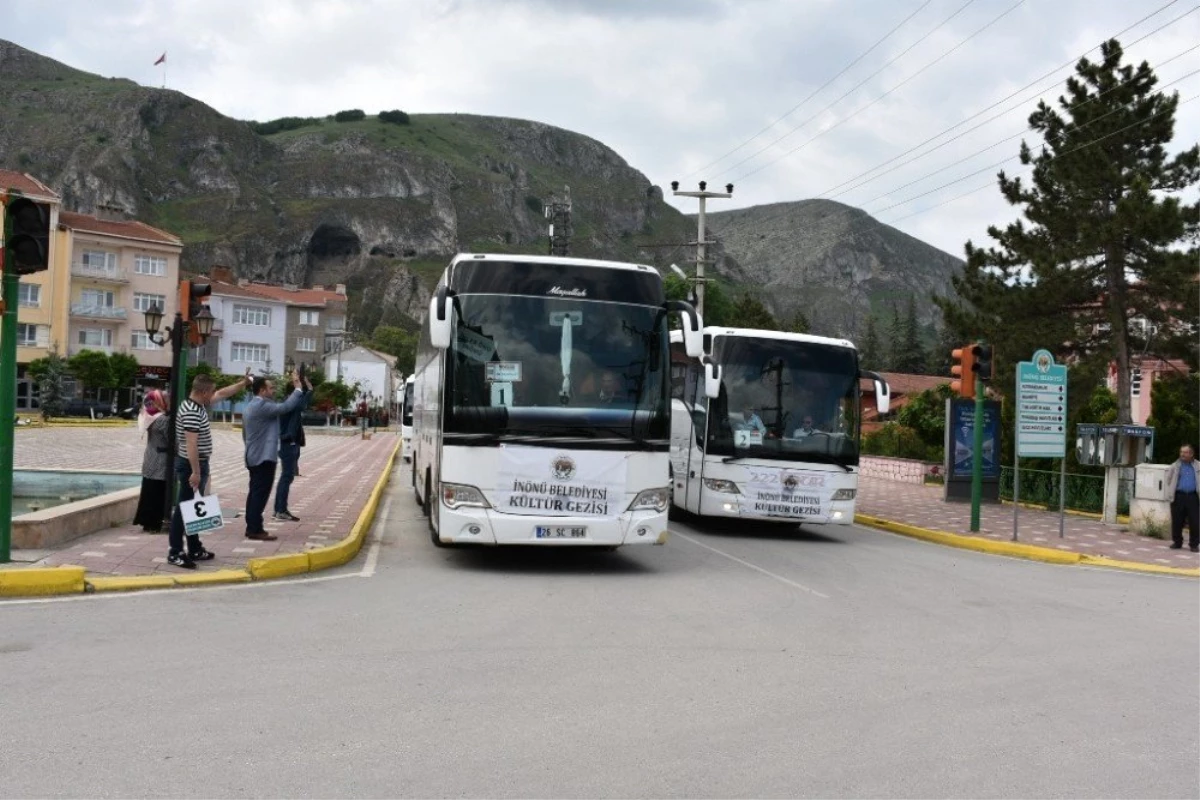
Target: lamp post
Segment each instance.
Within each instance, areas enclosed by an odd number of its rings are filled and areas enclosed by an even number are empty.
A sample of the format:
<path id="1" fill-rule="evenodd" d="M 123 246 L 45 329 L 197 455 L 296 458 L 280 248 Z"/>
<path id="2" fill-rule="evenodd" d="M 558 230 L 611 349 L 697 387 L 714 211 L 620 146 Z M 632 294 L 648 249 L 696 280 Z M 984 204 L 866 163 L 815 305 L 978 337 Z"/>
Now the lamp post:
<path id="1" fill-rule="evenodd" d="M 173 514 L 175 495 L 175 465 L 177 450 L 176 422 L 181 393 L 184 389 L 183 354 L 188 332 L 194 322 L 202 345 L 211 334 L 215 318 L 206 306 L 201 306 L 191 322 L 184 321 L 181 310 L 176 312 L 172 327 L 160 332 L 164 314 L 160 307 L 153 305 L 145 311 L 145 329 L 150 340 L 160 346 L 170 343 L 172 348 L 171 373 L 169 384 L 168 469 L 165 484 L 165 497 L 164 514 Z"/>

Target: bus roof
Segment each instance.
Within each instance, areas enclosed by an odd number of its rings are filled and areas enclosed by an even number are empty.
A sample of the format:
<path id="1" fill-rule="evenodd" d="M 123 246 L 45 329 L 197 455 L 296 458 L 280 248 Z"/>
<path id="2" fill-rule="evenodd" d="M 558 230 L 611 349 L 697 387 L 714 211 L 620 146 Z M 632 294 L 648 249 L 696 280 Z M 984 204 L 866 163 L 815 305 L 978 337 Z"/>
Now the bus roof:
<path id="1" fill-rule="evenodd" d="M 520 254 L 512 254 L 460 253 L 453 258 L 451 266 L 461 262 L 472 261 L 522 262 L 526 263 L 549 264 L 557 264 L 565 266 L 587 266 L 641 271 L 659 274 L 657 269 L 651 266 L 642 264 L 595 259 L 552 256 L 544 256 Z"/>
<path id="2" fill-rule="evenodd" d="M 816 344 L 845 347 L 856 349 L 855 345 L 849 340 L 818 336 L 814 335 L 788 332 L 715 326 L 706 326 L 703 330 L 703 334 L 713 336 L 735 336 L 751 338 L 771 339 L 806 342 Z M 672 342 L 682 342 L 682 331 L 672 330 L 669 337 Z"/>

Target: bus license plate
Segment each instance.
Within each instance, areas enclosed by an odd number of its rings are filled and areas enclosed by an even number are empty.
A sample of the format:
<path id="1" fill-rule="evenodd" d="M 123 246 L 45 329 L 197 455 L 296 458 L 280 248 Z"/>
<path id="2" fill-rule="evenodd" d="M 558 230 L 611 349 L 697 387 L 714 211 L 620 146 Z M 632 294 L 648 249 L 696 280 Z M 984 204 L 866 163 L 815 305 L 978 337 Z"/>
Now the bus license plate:
<path id="1" fill-rule="evenodd" d="M 535 530 L 536 532 L 536 538 L 555 539 L 575 539 L 586 538 L 587 534 L 587 528 L 576 526 L 537 526 Z"/>

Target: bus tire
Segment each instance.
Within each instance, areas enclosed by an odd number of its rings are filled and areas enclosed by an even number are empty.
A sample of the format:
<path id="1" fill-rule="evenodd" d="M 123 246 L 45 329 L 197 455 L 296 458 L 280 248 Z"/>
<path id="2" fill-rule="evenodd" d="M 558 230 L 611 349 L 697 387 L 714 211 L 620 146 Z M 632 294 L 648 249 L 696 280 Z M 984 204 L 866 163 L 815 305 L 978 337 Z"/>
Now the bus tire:
<path id="1" fill-rule="evenodd" d="M 428 519 L 431 542 L 437 547 L 442 548 L 450 546 L 441 540 L 438 532 L 435 526 L 434 513 L 433 509 L 435 504 L 432 494 L 431 474 L 427 471 L 425 483 L 425 492 L 426 502 L 424 507 L 425 515 Z"/>

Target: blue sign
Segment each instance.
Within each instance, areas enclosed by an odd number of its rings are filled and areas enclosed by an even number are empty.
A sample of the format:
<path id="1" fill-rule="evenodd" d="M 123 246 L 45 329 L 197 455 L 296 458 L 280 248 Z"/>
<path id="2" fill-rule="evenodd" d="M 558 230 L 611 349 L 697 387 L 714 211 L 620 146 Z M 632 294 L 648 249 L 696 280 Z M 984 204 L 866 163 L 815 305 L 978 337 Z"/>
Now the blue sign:
<path id="1" fill-rule="evenodd" d="M 1067 366 L 1055 364 L 1053 356 L 1048 350 L 1040 349 L 1034 353 L 1032 360 L 1017 364 L 1017 386 L 1016 441 L 1018 457 L 1038 457 L 1065 458 L 1067 434 Z"/>
<path id="2" fill-rule="evenodd" d="M 951 464 L 951 478 L 971 477 L 974 446 L 974 432 L 975 400 L 957 399 L 952 401 L 950 418 L 953 453 Z M 999 424 L 999 409 L 998 404 L 987 402 L 984 408 L 983 432 L 982 473 L 984 478 L 999 478 L 1000 471 Z"/>

